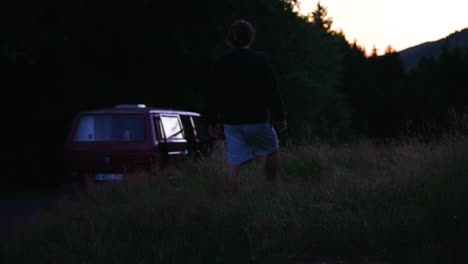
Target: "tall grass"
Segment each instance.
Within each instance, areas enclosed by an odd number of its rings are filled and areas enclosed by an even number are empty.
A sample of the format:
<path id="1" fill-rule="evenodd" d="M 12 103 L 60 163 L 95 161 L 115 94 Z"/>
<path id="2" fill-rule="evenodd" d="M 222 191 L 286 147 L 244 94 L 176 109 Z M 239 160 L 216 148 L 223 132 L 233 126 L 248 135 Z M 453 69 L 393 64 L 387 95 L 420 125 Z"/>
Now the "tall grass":
<path id="1" fill-rule="evenodd" d="M 281 149 L 280 184 L 271 187 L 263 178 L 263 162 L 258 159 L 242 168 L 241 193 L 236 196 L 224 195 L 223 178 L 225 171 L 225 158 L 221 148 L 211 158 L 200 162 L 186 162 L 163 172 L 134 172 L 125 183 L 95 185 L 63 202 L 62 208 L 50 215 L 45 216 L 35 225 L 12 230 L 1 238 L 0 263 L 253 263 L 293 263 L 297 260 L 308 260 L 326 256 L 334 259 L 355 260 L 365 257 L 383 260 L 387 263 L 452 263 L 466 256 L 468 225 L 467 196 L 468 178 L 468 137 L 456 135 L 435 144 L 412 141 L 400 141 L 383 147 L 368 143 L 334 146 L 319 144 Z"/>

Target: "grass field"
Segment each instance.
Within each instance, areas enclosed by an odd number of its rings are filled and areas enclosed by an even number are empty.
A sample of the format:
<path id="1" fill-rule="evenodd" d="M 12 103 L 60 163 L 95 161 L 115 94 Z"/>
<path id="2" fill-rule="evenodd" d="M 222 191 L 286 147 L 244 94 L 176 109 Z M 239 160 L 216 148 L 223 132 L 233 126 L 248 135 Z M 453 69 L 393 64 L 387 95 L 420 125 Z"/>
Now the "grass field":
<path id="1" fill-rule="evenodd" d="M 224 155 L 221 148 L 210 158 L 201 162 L 187 162 L 163 172 L 134 172 L 125 183 L 94 185 L 64 201 L 60 209 L 39 219 L 36 224 L 11 230 L 1 238 L 0 263 L 311 263 L 314 258 L 325 257 L 350 263 L 366 258 L 379 260 L 385 263 L 467 263 L 468 227 L 468 137 L 454 136 L 435 143 L 423 143 L 417 140 L 398 141 L 382 146 L 366 143 L 335 146 L 318 144 L 283 148 L 281 152 L 280 182 L 278 186 L 270 186 L 264 181 L 262 159 L 257 159 L 241 168 L 242 184 L 240 195 L 228 196 L 223 193 Z"/>

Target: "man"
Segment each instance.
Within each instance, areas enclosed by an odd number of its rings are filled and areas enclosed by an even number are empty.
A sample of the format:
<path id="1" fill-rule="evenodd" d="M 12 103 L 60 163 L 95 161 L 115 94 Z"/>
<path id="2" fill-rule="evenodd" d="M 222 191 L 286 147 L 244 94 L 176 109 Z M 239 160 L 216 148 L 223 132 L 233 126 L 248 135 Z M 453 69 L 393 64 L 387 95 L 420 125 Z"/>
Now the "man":
<path id="1" fill-rule="evenodd" d="M 215 60 L 212 67 L 210 86 L 208 119 L 210 123 L 209 130 L 210 135 L 217 138 L 223 128 L 226 141 L 226 147 L 228 159 L 228 172 L 226 176 L 227 192 L 234 193 L 238 191 L 240 181 L 239 176 L 239 169 L 240 165 L 252 159 L 252 152 L 259 156 L 266 156 L 265 172 L 267 179 L 272 182 L 276 182 L 278 171 L 278 141 L 276 133 L 271 124 L 275 122 L 278 133 L 284 131 L 287 127 L 284 108 L 270 64 L 265 55 L 250 48 L 254 39 L 255 31 L 251 24 L 244 20 L 239 20 L 232 23 L 224 42 L 231 48 Z"/>

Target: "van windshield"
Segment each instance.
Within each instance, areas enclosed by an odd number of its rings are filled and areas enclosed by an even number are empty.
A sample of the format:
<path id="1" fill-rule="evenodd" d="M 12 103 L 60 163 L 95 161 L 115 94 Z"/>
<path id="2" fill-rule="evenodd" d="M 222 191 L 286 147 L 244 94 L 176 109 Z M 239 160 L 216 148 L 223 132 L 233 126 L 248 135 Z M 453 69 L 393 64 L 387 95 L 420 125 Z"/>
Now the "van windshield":
<path id="1" fill-rule="evenodd" d="M 78 122 L 74 136 L 74 142 L 126 142 L 145 141 L 145 130 L 144 115 L 128 114 L 97 114 L 95 115 L 83 115 Z"/>

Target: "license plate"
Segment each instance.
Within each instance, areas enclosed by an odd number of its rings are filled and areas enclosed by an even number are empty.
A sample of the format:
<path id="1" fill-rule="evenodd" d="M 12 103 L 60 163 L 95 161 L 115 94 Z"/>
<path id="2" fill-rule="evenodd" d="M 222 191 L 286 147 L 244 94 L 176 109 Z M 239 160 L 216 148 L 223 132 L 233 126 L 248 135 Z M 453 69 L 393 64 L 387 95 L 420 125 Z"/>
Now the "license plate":
<path id="1" fill-rule="evenodd" d="M 119 181 L 123 180 L 123 175 L 121 174 L 96 174 L 95 176 L 95 180 L 98 181 Z"/>

